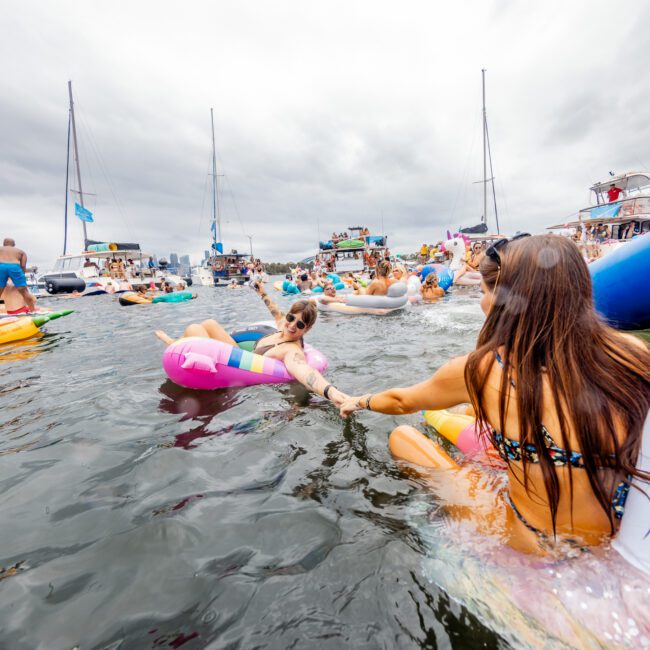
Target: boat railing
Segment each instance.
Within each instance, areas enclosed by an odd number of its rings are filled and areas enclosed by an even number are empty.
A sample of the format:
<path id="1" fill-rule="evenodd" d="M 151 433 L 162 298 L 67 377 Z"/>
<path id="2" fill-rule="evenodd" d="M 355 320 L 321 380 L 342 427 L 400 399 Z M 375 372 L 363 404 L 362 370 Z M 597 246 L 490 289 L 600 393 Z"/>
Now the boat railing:
<path id="1" fill-rule="evenodd" d="M 601 218 L 606 219 L 614 217 L 619 218 L 628 217 L 633 218 L 637 215 L 645 215 L 650 214 L 650 197 L 633 197 L 621 199 L 620 200 L 583 209 L 579 211 L 579 216 L 580 220 L 593 219 Z"/>

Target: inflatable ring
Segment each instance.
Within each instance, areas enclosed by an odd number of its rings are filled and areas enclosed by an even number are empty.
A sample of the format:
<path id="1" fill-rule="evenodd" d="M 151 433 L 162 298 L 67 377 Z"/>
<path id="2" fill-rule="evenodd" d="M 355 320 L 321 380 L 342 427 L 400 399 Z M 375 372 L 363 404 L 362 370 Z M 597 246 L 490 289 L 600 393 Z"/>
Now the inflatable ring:
<path id="1" fill-rule="evenodd" d="M 142 295 L 135 292 L 126 292 L 128 293 L 121 294 L 118 299 L 120 305 L 125 306 L 129 306 L 137 304 L 152 304 L 152 299 Z"/>
<path id="2" fill-rule="evenodd" d="M 392 312 L 404 308 L 408 303 L 407 286 L 403 281 L 389 286 L 386 295 L 347 295 L 344 303 L 317 301 L 317 307 L 322 310 L 348 314 L 386 315 Z"/>
<path id="3" fill-rule="evenodd" d="M 438 278 L 438 284 L 446 293 L 454 282 L 454 274 L 446 265 L 435 263 L 424 265 L 420 272 L 420 279 L 423 283 L 429 273 L 435 272 Z"/>
<path id="4" fill-rule="evenodd" d="M 282 292 L 289 294 L 296 294 L 301 293 L 295 282 L 290 281 L 285 279 L 282 285 Z"/>
<path id="5" fill-rule="evenodd" d="M 212 264 L 212 267 L 213 271 L 220 271 L 224 269 L 223 264 L 215 262 L 215 263 Z"/>
<path id="6" fill-rule="evenodd" d="M 476 422 L 475 418 L 469 415 L 455 413 L 445 410 L 439 410 L 437 411 L 427 411 L 423 412 L 426 423 L 433 427 L 438 433 L 465 454 L 470 454 L 478 452 L 484 448 L 480 438 L 480 430 Z"/>
<path id="7" fill-rule="evenodd" d="M 189 337 L 180 339 L 168 346 L 163 355 L 163 367 L 170 380 L 181 386 L 194 389 L 207 390 L 263 384 L 287 383 L 296 380 L 288 372 L 284 364 L 279 360 L 262 356 L 217 340 L 199 337 Z M 317 350 L 306 343 L 305 350 L 306 363 L 321 373 L 327 368 L 327 359 Z"/>

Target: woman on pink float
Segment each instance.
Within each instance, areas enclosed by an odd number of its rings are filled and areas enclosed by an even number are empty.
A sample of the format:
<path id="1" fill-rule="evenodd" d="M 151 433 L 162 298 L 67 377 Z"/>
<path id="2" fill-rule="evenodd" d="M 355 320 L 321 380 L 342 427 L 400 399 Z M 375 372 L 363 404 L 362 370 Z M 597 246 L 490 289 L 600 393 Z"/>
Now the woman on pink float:
<path id="1" fill-rule="evenodd" d="M 305 344 L 303 338 L 316 322 L 317 312 L 314 302 L 301 300 L 294 302 L 286 316 L 269 297 L 261 284 L 253 285 L 275 320 L 277 331 L 265 336 L 257 341 L 252 352 L 240 351 L 237 343 L 219 323 L 211 319 L 198 324 L 191 324 L 186 328 L 182 339 L 176 342 L 160 330 L 155 334 L 169 346 L 164 359 L 165 369 L 173 380 L 188 387 L 203 389 L 211 389 L 229 386 L 279 382 L 297 380 L 310 390 L 328 399 L 339 406 L 347 396 L 339 391 L 320 374 L 319 369 L 326 368 L 326 361 L 322 355 Z M 173 361 L 168 353 L 174 348 L 182 347 Z M 215 345 L 209 341 L 217 341 L 223 345 Z M 208 339 L 203 344 L 200 339 Z"/>

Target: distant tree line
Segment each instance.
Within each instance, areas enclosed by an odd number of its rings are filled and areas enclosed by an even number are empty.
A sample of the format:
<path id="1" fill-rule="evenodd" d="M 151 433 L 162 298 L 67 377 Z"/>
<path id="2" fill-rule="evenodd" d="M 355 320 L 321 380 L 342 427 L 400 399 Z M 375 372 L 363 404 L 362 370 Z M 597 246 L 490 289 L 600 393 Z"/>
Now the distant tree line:
<path id="1" fill-rule="evenodd" d="M 265 262 L 264 264 L 265 270 L 267 274 L 272 275 L 284 274 L 289 273 L 291 269 L 295 268 L 297 264 L 296 262 L 288 262 L 284 263 L 278 262 Z M 302 265 L 301 263 L 301 268 L 306 268 L 311 270 L 313 268 L 313 264 Z"/>

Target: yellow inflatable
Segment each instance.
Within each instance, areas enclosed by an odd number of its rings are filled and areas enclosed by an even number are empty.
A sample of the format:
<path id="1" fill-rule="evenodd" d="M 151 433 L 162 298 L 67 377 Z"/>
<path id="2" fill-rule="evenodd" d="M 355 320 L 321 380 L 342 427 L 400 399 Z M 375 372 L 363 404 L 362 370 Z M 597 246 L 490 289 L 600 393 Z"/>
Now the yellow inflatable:
<path id="1" fill-rule="evenodd" d="M 152 298 L 135 292 L 127 292 L 119 296 L 118 300 L 120 305 L 127 306 L 137 304 L 152 304 Z"/>
<path id="2" fill-rule="evenodd" d="M 465 454 L 476 452 L 483 449 L 483 445 L 479 437 L 479 428 L 474 417 L 466 414 L 455 413 L 445 410 L 437 411 L 425 411 L 423 414 L 426 422 L 431 426 L 441 435 Z"/>
<path id="3" fill-rule="evenodd" d="M 30 338 L 40 333 L 39 327 L 47 322 L 73 313 L 73 310 L 63 310 L 59 312 L 54 312 L 33 317 L 28 316 L 15 319 L 5 319 L 5 321 L 0 321 L 0 344 L 26 339 Z"/>
<path id="4" fill-rule="evenodd" d="M 394 457 L 425 467 L 443 469 L 453 469 L 459 467 L 457 463 L 436 443 L 425 436 L 413 427 L 406 425 L 401 425 L 392 431 L 389 437 L 389 450 Z"/>

